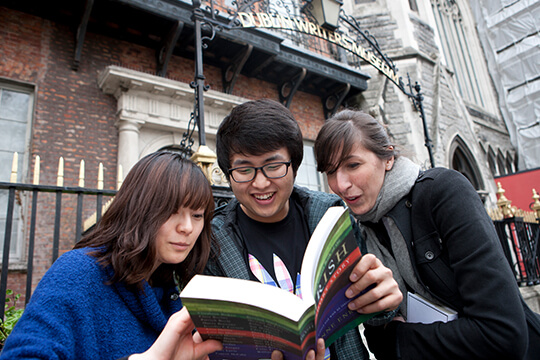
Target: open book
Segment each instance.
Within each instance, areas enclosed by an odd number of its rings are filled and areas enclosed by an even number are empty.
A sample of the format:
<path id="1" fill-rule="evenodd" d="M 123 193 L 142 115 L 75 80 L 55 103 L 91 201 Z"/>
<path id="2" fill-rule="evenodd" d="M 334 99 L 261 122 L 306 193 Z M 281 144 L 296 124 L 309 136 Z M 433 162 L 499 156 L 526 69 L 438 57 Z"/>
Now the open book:
<path id="1" fill-rule="evenodd" d="M 210 359 L 270 359 L 272 350 L 278 349 L 282 351 L 286 359 L 304 359 L 309 349 L 314 348 L 316 338 L 324 338 L 327 347 L 346 332 L 374 316 L 376 314 L 361 314 L 349 310 L 347 304 L 352 300 L 345 297 L 345 292 L 351 284 L 349 280 L 350 273 L 360 259 L 361 254 L 353 233 L 348 210 L 342 207 L 331 207 L 326 213 L 317 226 L 308 244 L 301 267 L 301 284 L 303 299 L 283 289 L 253 281 L 200 275 L 196 275 L 181 292 L 181 298 L 203 339 L 213 338 L 222 341 L 224 346 L 223 350 L 210 355 Z"/>

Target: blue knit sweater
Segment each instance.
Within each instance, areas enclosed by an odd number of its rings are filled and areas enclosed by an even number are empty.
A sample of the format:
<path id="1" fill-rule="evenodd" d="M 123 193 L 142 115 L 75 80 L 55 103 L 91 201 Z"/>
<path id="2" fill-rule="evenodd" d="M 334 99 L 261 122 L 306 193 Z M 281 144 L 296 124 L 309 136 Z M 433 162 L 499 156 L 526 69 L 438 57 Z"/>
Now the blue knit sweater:
<path id="1" fill-rule="evenodd" d="M 148 283 L 144 283 L 144 293 L 128 291 L 123 284 L 105 285 L 110 273 L 99 265 L 94 257 L 87 255 L 88 249 L 77 249 L 64 254 L 54 263 L 39 283 L 21 318 L 8 338 L 0 356 L 0 360 L 11 359 L 117 359 L 131 354 L 144 352 L 151 346 L 161 332 L 170 316 L 183 307 L 174 287 L 167 289 L 150 287 Z"/>

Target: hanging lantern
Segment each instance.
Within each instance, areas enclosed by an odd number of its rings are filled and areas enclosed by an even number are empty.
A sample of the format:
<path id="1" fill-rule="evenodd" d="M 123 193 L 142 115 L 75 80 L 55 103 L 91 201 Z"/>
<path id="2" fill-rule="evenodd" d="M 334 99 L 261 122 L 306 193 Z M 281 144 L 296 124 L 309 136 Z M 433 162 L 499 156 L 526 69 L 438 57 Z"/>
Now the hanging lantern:
<path id="1" fill-rule="evenodd" d="M 343 3 L 341 0 L 312 0 L 311 3 L 312 6 L 311 13 L 317 21 L 319 25 L 331 31 L 335 31 L 338 27 L 340 10 Z"/>

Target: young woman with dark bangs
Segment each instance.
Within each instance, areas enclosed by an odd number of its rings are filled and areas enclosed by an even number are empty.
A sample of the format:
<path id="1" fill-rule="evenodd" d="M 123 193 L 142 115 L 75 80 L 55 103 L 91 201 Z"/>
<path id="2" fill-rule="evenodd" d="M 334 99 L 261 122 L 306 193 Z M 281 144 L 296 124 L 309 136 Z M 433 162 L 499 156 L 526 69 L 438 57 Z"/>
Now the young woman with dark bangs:
<path id="1" fill-rule="evenodd" d="M 38 285 L 22 317 L 7 340 L 0 359 L 176 359 L 205 359 L 207 354 L 222 348 L 218 341 L 202 341 L 196 332 L 192 335 L 193 325 L 179 298 L 179 291 L 195 273 L 203 272 L 213 241 L 210 224 L 214 208 L 211 187 L 198 166 L 174 153 L 162 151 L 147 155 L 132 168 L 110 206 L 93 230 L 51 266 Z"/>

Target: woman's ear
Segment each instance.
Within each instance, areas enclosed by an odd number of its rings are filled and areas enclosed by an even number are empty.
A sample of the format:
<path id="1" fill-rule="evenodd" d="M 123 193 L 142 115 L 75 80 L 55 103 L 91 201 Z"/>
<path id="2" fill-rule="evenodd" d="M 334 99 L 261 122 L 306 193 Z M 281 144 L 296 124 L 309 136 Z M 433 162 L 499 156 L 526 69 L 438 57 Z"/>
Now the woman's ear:
<path id="1" fill-rule="evenodd" d="M 388 171 L 392 169 L 394 162 L 395 159 L 393 155 L 390 159 L 386 160 L 385 165 L 385 170 Z"/>

